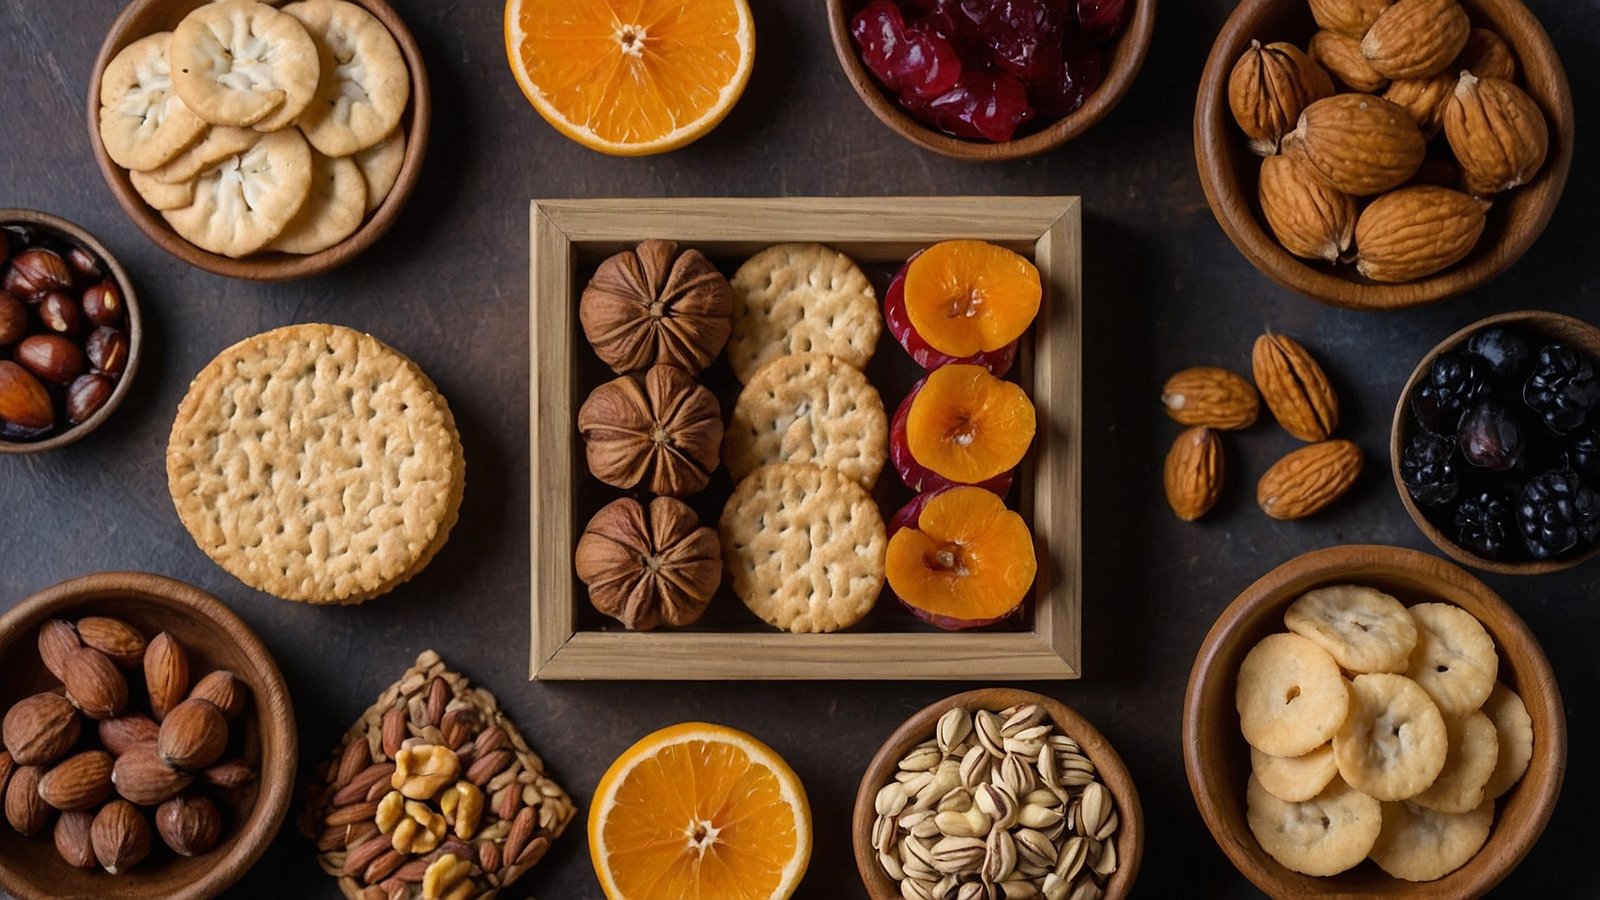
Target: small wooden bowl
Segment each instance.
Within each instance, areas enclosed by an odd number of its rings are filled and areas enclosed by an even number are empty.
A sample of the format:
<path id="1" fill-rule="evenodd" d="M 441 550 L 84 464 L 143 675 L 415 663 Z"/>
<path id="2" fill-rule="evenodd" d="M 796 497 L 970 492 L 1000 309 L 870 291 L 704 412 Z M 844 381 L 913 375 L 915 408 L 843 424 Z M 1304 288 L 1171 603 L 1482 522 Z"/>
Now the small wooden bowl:
<path id="1" fill-rule="evenodd" d="M 63 447 L 79 441 L 100 426 L 122 402 L 136 373 L 143 349 L 143 332 L 139 301 L 131 280 L 119 262 L 99 240 L 78 225 L 50 214 L 24 209 L 0 209 L 0 225 L 28 225 L 50 233 L 66 242 L 80 246 L 91 252 L 105 264 L 108 278 L 115 282 L 122 295 L 125 307 L 125 320 L 129 341 L 128 360 L 110 395 L 100 409 L 83 422 L 42 440 L 32 441 L 0 441 L 0 454 L 17 454 L 38 453 Z"/>
<path id="2" fill-rule="evenodd" d="M 1402 454 L 1415 425 L 1409 410 L 1409 400 L 1413 391 L 1439 356 L 1464 344 L 1474 334 L 1489 327 L 1504 326 L 1537 338 L 1571 344 L 1600 361 L 1600 328 L 1585 321 L 1557 313 L 1541 311 L 1514 311 L 1490 316 L 1466 326 L 1443 340 L 1424 356 L 1407 381 L 1397 401 L 1391 430 L 1390 457 L 1392 476 L 1402 503 L 1417 526 L 1432 543 L 1456 561 L 1482 570 L 1508 575 L 1540 575 L 1573 567 L 1600 555 L 1600 542 L 1583 552 L 1548 560 L 1499 561 L 1483 558 L 1458 545 L 1428 519 L 1404 485 L 1400 470 Z"/>
<path id="3" fill-rule="evenodd" d="M 898 762 L 915 746 L 933 736 L 939 717 L 956 705 L 971 711 L 983 709 L 997 711 L 1016 704 L 1037 704 L 1044 708 L 1059 730 L 1076 740 L 1097 769 L 1099 780 L 1109 789 L 1115 801 L 1120 823 L 1115 836 L 1118 865 L 1105 887 L 1106 900 L 1119 900 L 1130 894 L 1141 863 L 1144 839 L 1143 815 L 1138 793 L 1122 760 L 1105 737 L 1077 712 L 1049 696 L 1013 688 L 986 688 L 959 693 L 924 707 L 899 726 L 886 740 L 868 766 L 859 785 L 852 818 L 852 840 L 859 873 L 873 900 L 897 900 L 902 896 L 899 888 L 882 869 L 872 843 L 876 793 L 895 776 Z"/>
<path id="4" fill-rule="evenodd" d="M 49 832 L 28 840 L 8 828 L 0 828 L 0 889 L 21 898 L 118 896 L 130 900 L 192 900 L 216 896 L 233 884 L 266 852 L 288 811 L 297 763 L 296 727 L 287 689 L 272 657 L 249 627 L 217 599 L 187 584 L 156 575 L 130 572 L 106 572 L 73 579 L 46 589 L 20 602 L 0 619 L 0 667 L 7 675 L 0 683 L 0 709 L 9 709 L 18 699 L 59 686 L 40 661 L 36 643 L 39 626 L 48 619 L 103 615 L 121 618 L 150 638 L 165 630 L 185 647 L 194 679 L 217 668 L 228 668 L 251 688 L 244 728 L 255 735 L 257 780 L 245 789 L 236 808 L 224 808 L 226 827 L 223 842 L 207 854 L 187 859 L 168 852 L 157 835 L 150 859 L 120 876 L 69 867 L 55 852 Z M 130 683 L 142 684 L 142 674 L 130 672 Z"/>
<path id="5" fill-rule="evenodd" d="M 1485 584 L 1449 562 L 1417 551 L 1387 546 L 1349 545 L 1314 551 L 1289 560 L 1244 590 L 1223 612 L 1201 645 L 1186 688 L 1182 727 L 1184 761 L 1189 784 L 1204 821 L 1221 848 L 1241 873 L 1268 895 L 1289 900 L 1309 898 L 1403 897 L 1448 900 L 1478 896 L 1497 884 L 1521 862 L 1542 833 L 1554 809 L 1566 769 L 1567 737 L 1565 714 L 1553 672 L 1539 644 L 1517 614 Z M 1500 655 L 1499 679 L 1521 695 L 1532 721 L 1535 736 L 1532 760 L 1524 777 L 1497 804 L 1496 822 L 1486 843 L 1465 866 L 1436 881 L 1416 884 L 1391 878 L 1369 861 L 1336 876 L 1321 878 L 1302 875 L 1283 867 L 1261 849 L 1246 823 L 1245 793 L 1250 767 L 1249 749 L 1240 732 L 1234 700 L 1238 667 L 1249 650 L 1266 635 L 1284 631 L 1283 612 L 1302 593 L 1320 586 L 1351 582 L 1374 586 L 1409 604 L 1436 600 L 1456 604 L 1479 619 L 1494 640 Z"/>
<path id="6" fill-rule="evenodd" d="M 367 249 L 393 225 L 420 177 L 431 123 L 431 93 L 421 51 L 399 14 L 384 0 L 353 0 L 380 20 L 395 39 L 410 72 L 411 98 L 400 127 L 406 129 L 407 147 L 397 180 L 381 205 L 345 240 L 317 253 L 302 255 L 266 251 L 237 259 L 207 252 L 180 236 L 155 209 L 148 206 L 133 187 L 125 170 L 115 164 L 106 152 L 99 131 L 100 89 L 103 72 L 116 53 L 132 42 L 154 33 L 172 30 L 191 11 L 211 0 L 133 0 L 116 19 L 102 44 L 90 78 L 87 105 L 87 122 L 91 143 L 102 172 L 119 205 L 147 237 L 164 250 L 195 267 L 227 277 L 261 281 L 287 281 L 322 273 L 341 265 Z"/>
<path id="7" fill-rule="evenodd" d="M 995 143 L 958 138 L 930 128 L 904 111 L 864 66 L 850 36 L 850 20 L 869 0 L 827 0 L 830 31 L 835 53 L 856 94 L 882 122 L 905 139 L 921 147 L 952 158 L 974 161 L 1014 160 L 1035 155 L 1060 146 L 1082 134 L 1108 114 L 1129 90 L 1146 56 L 1153 34 L 1156 0 L 1129 0 L 1133 8 L 1125 25 L 1103 55 L 1104 69 L 1102 82 L 1079 109 L 1041 129 L 1007 142 Z"/>
<path id="8" fill-rule="evenodd" d="M 1305 0 L 1242 0 L 1223 26 L 1206 62 L 1196 103 L 1194 126 L 1195 155 L 1202 185 L 1212 211 L 1228 237 L 1256 268 L 1284 287 L 1331 305 L 1360 310 L 1396 309 L 1426 304 L 1464 293 L 1503 273 L 1531 247 L 1551 218 L 1566 182 L 1574 144 L 1574 110 L 1566 75 L 1546 32 L 1520 0 L 1461 0 L 1475 26 L 1488 27 L 1500 34 L 1514 51 L 1519 65 L 1518 82 L 1544 111 L 1549 131 L 1549 151 L 1544 165 L 1530 183 L 1496 196 L 1483 236 L 1465 260 L 1434 275 L 1406 283 L 1386 284 L 1366 280 L 1351 267 L 1314 264 L 1288 253 L 1265 226 L 1256 197 L 1260 159 L 1251 152 L 1230 111 L 1226 87 L 1232 68 L 1252 40 L 1289 42 L 1303 46 L 1317 30 Z"/>

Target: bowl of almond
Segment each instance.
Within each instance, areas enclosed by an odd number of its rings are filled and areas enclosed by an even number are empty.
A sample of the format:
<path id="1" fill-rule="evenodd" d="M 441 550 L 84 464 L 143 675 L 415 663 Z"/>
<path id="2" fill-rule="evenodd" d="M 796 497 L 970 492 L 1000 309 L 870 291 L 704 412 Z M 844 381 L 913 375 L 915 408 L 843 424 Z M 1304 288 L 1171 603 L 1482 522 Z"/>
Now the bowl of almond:
<path id="1" fill-rule="evenodd" d="M 0 687 L 0 791 L 4 796 L 4 816 L 0 820 L 0 891 L 20 898 L 112 896 L 132 898 L 206 898 L 223 893 L 265 852 L 285 817 L 297 762 L 296 729 L 286 687 L 274 661 L 248 626 L 214 597 L 181 582 L 145 573 L 106 572 L 66 581 L 26 598 L 0 618 L 0 664 L 8 675 Z"/>
<path id="2" fill-rule="evenodd" d="M 1283 286 L 1328 304 L 1355 309 L 1394 309 L 1430 303 L 1463 293 L 1503 273 L 1533 245 L 1555 211 L 1571 164 L 1574 114 L 1570 88 L 1549 37 L 1519 0 L 1243 0 L 1228 19 L 1211 49 L 1197 99 L 1193 141 L 1202 185 L 1219 225 L 1253 265 Z"/>

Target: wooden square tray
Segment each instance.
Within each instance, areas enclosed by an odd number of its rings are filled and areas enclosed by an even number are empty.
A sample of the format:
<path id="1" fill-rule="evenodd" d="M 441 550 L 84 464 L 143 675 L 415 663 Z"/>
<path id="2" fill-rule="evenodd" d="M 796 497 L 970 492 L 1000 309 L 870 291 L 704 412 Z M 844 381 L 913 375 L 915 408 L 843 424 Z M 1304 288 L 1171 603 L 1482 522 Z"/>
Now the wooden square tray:
<path id="1" fill-rule="evenodd" d="M 1067 679 L 1079 677 L 1081 601 L 1080 544 L 1081 326 L 1080 200 L 1074 197 L 906 197 L 890 198 L 619 199 L 534 201 L 531 208 L 530 331 L 532 622 L 530 676 L 539 679 L 938 679 L 983 680 Z M 873 615 L 845 633 L 797 635 L 776 631 L 746 612 L 725 585 L 710 610 L 737 608 L 738 615 L 709 615 L 690 629 L 629 633 L 592 611 L 572 565 L 575 540 L 595 508 L 623 494 L 588 475 L 575 425 L 576 410 L 590 389 L 613 376 L 587 346 L 575 316 L 581 288 L 599 261 L 648 237 L 668 238 L 702 250 L 728 274 L 747 256 L 775 242 L 824 242 L 852 256 L 870 276 L 881 296 L 888 277 L 913 251 L 943 239 L 974 238 L 1000 244 L 1032 258 L 1041 274 L 1045 292 L 1039 318 L 1025 336 L 1014 374 L 1038 407 L 1038 433 L 1010 497 L 1037 537 L 1038 577 L 1021 618 L 987 629 L 947 634 L 915 621 L 909 614 Z M 890 414 L 918 372 L 886 329 L 870 371 Z M 888 517 L 907 494 L 887 464 L 875 494 Z M 702 520 L 715 527 L 720 500 L 711 509 L 699 504 Z"/>

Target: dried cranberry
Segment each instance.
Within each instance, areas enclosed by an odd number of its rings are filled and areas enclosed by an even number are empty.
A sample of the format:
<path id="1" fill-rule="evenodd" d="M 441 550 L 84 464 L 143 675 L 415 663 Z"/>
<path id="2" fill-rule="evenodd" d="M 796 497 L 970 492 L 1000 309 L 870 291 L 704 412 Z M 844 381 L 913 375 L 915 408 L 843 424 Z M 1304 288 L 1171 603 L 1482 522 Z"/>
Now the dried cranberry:
<path id="1" fill-rule="evenodd" d="M 1111 38 L 1122 26 L 1127 19 L 1129 0 L 1077 0 L 1076 5 L 1077 21 L 1082 29 L 1102 41 Z"/>
<path id="2" fill-rule="evenodd" d="M 930 102 L 926 109 L 929 120 L 937 127 L 955 136 L 1000 142 L 1009 141 L 1018 128 L 1032 117 L 1033 111 L 1028 101 L 1027 92 L 1022 82 L 1009 74 L 977 71 L 964 73 L 954 88 Z"/>
<path id="3" fill-rule="evenodd" d="M 1024 80 L 1033 80 L 1051 77 L 1061 59 L 1064 18 L 1062 11 L 1045 0 L 989 0 L 985 2 L 966 1 L 958 5 L 967 22 L 969 31 L 989 49 L 996 65 Z"/>
<path id="4" fill-rule="evenodd" d="M 1102 59 L 1098 48 L 1079 32 L 1069 32 L 1063 42 L 1063 58 L 1053 77 L 1033 82 L 1029 88 L 1029 96 L 1036 110 L 1042 114 L 1059 117 L 1074 112 L 1099 85 L 1102 77 Z"/>
<path id="5" fill-rule="evenodd" d="M 898 8 L 889 0 L 874 0 L 853 19 L 852 33 L 869 70 L 892 91 L 914 101 L 931 99 L 949 90 L 957 83 L 962 71 L 962 63 L 952 43 L 932 30 L 916 25 L 907 26 Z"/>

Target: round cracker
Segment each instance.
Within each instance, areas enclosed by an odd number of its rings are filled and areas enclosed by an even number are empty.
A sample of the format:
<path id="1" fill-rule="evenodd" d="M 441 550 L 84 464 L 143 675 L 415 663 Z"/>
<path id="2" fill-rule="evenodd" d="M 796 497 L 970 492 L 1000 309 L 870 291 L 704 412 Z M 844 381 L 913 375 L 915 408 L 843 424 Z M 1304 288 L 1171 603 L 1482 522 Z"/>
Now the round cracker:
<path id="1" fill-rule="evenodd" d="M 244 256 L 262 249 L 282 232 L 308 198 L 311 185 L 311 150 L 296 130 L 288 129 L 260 136 L 251 149 L 222 161 L 201 174 L 196 182 L 194 202 L 187 207 L 163 212 L 163 216 L 182 237 L 207 251 L 233 257 Z"/>
<path id="2" fill-rule="evenodd" d="M 1287 802 L 1271 795 L 1253 774 L 1247 784 L 1247 822 L 1261 847 L 1274 859 L 1291 870 L 1313 876 L 1330 876 L 1347 870 L 1362 862 L 1371 851 L 1382 824 L 1381 806 L 1379 802 L 1353 789 L 1337 778 L 1312 799 L 1300 803 Z"/>
<path id="3" fill-rule="evenodd" d="M 1531 719 L 1520 696 L 1498 681 L 1481 709 L 1495 727 L 1498 750 L 1496 765 L 1485 786 L 1485 798 L 1495 799 L 1505 794 L 1525 773 L 1531 760 L 1535 738 Z"/>
<path id="4" fill-rule="evenodd" d="M 1332 657 L 1311 641 L 1295 634 L 1274 634 L 1265 638 L 1249 651 L 1239 669 L 1236 691 L 1236 704 L 1244 736 L 1250 745 L 1272 756 L 1291 757 L 1305 755 L 1329 740 L 1345 720 L 1351 703 L 1348 687 Z"/>
<path id="5" fill-rule="evenodd" d="M 282 12 L 300 20 L 316 45 L 323 74 L 314 96 L 297 123 L 315 149 L 331 157 L 347 156 L 377 144 L 396 131 L 410 97 L 410 74 L 397 42 L 380 21 L 363 7 L 343 0 L 305 0 L 285 6 Z"/>
<path id="6" fill-rule="evenodd" d="M 177 209 L 190 205 L 193 201 L 195 185 L 193 180 L 174 184 L 166 183 L 154 178 L 149 173 L 131 169 L 128 174 L 133 187 L 145 202 L 158 211 Z"/>
<path id="7" fill-rule="evenodd" d="M 149 173 L 155 180 L 170 184 L 192 182 L 205 170 L 227 158 L 243 152 L 256 144 L 260 137 L 259 133 L 251 129 L 226 126 L 209 126 L 201 139 L 168 162 Z"/>
<path id="8" fill-rule="evenodd" d="M 1351 682 L 1352 703 L 1349 715 L 1332 740 L 1341 778 L 1358 790 L 1383 801 L 1407 799 L 1430 787 L 1443 768 L 1448 750 L 1448 734 L 1441 714 L 1427 694 L 1415 683 L 1404 676 L 1387 673 L 1361 674 Z"/>
<path id="9" fill-rule="evenodd" d="M 834 356 L 863 370 L 875 350 L 883 326 L 876 295 L 867 277 L 848 256 L 821 244 L 792 243 L 770 246 L 743 263 L 730 281 L 733 291 L 732 332 L 727 344 L 727 357 L 738 380 L 746 382 L 771 359 L 790 353 L 817 352 Z"/>
<path id="10" fill-rule="evenodd" d="M 365 217 L 366 201 L 366 184 L 356 163 L 348 158 L 331 159 L 313 152 L 311 189 L 307 200 L 281 233 L 267 245 L 267 249 L 296 254 L 316 253 L 340 242 L 358 229 Z"/>
<path id="11" fill-rule="evenodd" d="M 740 482 L 725 506 L 718 527 L 732 589 L 749 608 L 768 623 L 794 633 L 837 631 L 855 624 L 873 607 L 883 586 L 886 546 L 885 527 L 875 502 L 861 486 L 834 470 L 806 464 L 782 463 L 761 467 Z"/>
<path id="12" fill-rule="evenodd" d="M 406 136 L 402 129 L 398 129 L 377 144 L 356 153 L 352 157 L 366 181 L 367 191 L 366 213 L 370 215 L 381 205 L 395 185 L 405 158 Z"/>
<path id="13" fill-rule="evenodd" d="M 1404 606 L 1392 596 L 1369 587 L 1347 584 L 1319 588 L 1302 595 L 1285 612 L 1284 621 L 1289 631 L 1302 635 L 1327 650 L 1344 669 L 1355 673 L 1404 672 L 1410 655 L 1417 641 L 1417 627 Z"/>
<path id="14" fill-rule="evenodd" d="M 1459 814 L 1442 813 L 1408 802 L 1382 803 L 1382 828 L 1370 854 L 1375 863 L 1391 876 L 1413 882 L 1436 880 L 1461 867 L 1477 853 L 1488 837 L 1493 821 L 1493 801 L 1486 801 L 1470 812 Z"/>
<path id="15" fill-rule="evenodd" d="M 1481 707 L 1493 689 L 1498 671 L 1498 656 L 1492 639 L 1476 618 L 1459 607 L 1444 603 L 1425 603 L 1410 607 L 1410 612 L 1417 625 L 1419 637 L 1405 673 L 1428 693 L 1443 714 L 1450 716 L 1462 716 Z"/>
<path id="16" fill-rule="evenodd" d="M 297 19 L 256 0 L 225 0 L 198 6 L 183 19 L 173 33 L 170 54 L 174 87 L 191 110 L 211 124 L 254 128 L 264 132 L 277 131 L 296 121 L 316 93 L 321 71 L 317 49 L 309 34 Z"/>
<path id="17" fill-rule="evenodd" d="M 1485 787 L 1497 763 L 1499 748 L 1496 730 L 1490 719 L 1479 710 L 1465 717 L 1446 721 L 1448 745 L 1446 762 L 1433 784 L 1426 790 L 1412 798 L 1412 802 L 1439 812 L 1458 814 L 1468 812 L 1478 807 L 1485 799 Z"/>
<path id="18" fill-rule="evenodd" d="M 163 165 L 200 139 L 207 124 L 187 107 L 174 88 L 168 53 L 172 38 L 172 32 L 160 32 L 140 39 L 126 46 L 107 64 L 101 79 L 99 133 L 107 154 L 118 165 L 129 170 L 151 170 Z"/>
<path id="19" fill-rule="evenodd" d="M 724 436 L 723 459 L 736 483 L 759 466 L 776 462 L 810 463 L 835 469 L 869 490 L 876 481 L 887 456 L 887 416 L 878 392 L 859 369 L 826 354 L 808 353 L 780 356 L 758 370 L 740 393 Z"/>
<path id="20" fill-rule="evenodd" d="M 1338 773 L 1331 743 L 1327 743 L 1300 757 L 1276 757 L 1263 753 L 1254 747 L 1250 748 L 1253 773 L 1264 789 L 1281 800 L 1294 803 L 1310 800 L 1322 792 Z"/>

